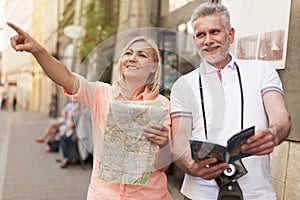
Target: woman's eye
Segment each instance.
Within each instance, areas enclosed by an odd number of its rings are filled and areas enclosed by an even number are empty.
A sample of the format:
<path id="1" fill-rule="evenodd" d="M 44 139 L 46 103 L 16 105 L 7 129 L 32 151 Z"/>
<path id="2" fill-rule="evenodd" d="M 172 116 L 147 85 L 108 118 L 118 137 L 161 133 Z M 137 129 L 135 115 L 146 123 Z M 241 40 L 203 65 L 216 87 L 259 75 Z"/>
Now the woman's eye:
<path id="1" fill-rule="evenodd" d="M 143 54 L 140 54 L 141 57 L 147 58 L 147 56 Z"/>
<path id="2" fill-rule="evenodd" d="M 131 55 L 131 52 L 125 52 L 125 55 Z"/>

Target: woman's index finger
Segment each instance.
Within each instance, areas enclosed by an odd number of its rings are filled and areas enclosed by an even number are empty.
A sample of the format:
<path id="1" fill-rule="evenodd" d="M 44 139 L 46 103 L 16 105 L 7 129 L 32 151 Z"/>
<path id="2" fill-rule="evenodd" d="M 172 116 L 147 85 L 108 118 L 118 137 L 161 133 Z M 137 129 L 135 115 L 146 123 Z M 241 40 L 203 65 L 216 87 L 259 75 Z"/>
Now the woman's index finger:
<path id="1" fill-rule="evenodd" d="M 21 28 L 14 24 L 10 22 L 7 22 L 7 25 L 13 29 L 20 35 L 24 35 L 25 33 Z"/>

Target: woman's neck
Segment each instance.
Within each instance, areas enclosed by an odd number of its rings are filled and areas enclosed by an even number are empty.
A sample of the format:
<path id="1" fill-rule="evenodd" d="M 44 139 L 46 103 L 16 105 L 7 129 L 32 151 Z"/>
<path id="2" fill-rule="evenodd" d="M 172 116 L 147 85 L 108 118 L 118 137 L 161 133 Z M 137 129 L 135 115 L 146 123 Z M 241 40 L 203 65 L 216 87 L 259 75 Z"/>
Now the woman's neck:
<path id="1" fill-rule="evenodd" d="M 132 100 L 133 99 L 143 92 L 145 89 L 145 85 L 144 83 L 142 84 L 130 82 L 125 82 L 125 88 L 122 88 L 123 93 L 128 100 Z"/>

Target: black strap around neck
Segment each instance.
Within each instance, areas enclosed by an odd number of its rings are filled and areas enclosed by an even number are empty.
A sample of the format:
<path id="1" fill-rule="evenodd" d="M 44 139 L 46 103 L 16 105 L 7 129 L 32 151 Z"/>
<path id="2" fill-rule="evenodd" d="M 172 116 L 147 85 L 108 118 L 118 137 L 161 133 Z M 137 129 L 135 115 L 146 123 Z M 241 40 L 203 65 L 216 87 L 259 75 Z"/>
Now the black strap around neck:
<path id="1" fill-rule="evenodd" d="M 205 135 L 206 139 L 208 139 L 207 128 L 206 117 L 204 104 L 203 91 L 202 83 L 201 78 L 201 70 L 199 70 L 199 84 L 200 96 L 202 111 L 204 126 Z M 240 71 L 238 66 L 235 61 L 234 64 L 236 66 L 238 77 L 240 89 L 241 99 L 241 130 L 243 130 L 243 125 L 244 107 L 244 99 L 242 83 L 241 78 Z"/>

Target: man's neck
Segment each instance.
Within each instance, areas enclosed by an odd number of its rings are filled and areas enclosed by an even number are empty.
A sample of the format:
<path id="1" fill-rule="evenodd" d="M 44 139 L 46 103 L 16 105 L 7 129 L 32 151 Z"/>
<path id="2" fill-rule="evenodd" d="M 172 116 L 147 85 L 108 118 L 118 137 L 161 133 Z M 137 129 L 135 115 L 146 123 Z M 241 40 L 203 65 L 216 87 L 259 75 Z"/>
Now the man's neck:
<path id="1" fill-rule="evenodd" d="M 216 67 L 216 68 L 220 70 L 225 68 L 231 60 L 232 58 L 232 56 L 228 53 L 225 58 L 226 59 L 224 59 L 221 61 L 217 63 L 213 64 L 212 65 Z"/>

